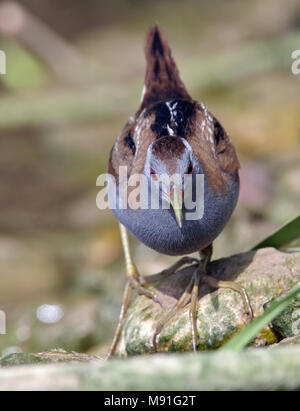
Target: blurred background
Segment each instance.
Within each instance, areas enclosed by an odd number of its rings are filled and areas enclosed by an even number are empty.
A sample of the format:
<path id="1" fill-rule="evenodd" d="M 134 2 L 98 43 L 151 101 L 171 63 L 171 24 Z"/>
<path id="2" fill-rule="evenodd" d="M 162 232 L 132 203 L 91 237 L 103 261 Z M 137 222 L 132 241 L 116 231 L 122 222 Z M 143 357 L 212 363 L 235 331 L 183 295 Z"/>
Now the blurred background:
<path id="1" fill-rule="evenodd" d="M 300 75 L 292 75 L 292 50 L 300 49 L 300 4 L 298 0 L 237 1 L 233 0 L 142 1 L 134 0 L 25 0 L 18 2 L 0 1 L 0 49 L 6 53 L 6 74 L 0 76 L 0 307 L 7 315 L 7 335 L 0 335 L 0 355 L 21 351 L 44 351 L 55 347 L 102 355 L 107 351 L 118 318 L 124 283 L 124 267 L 117 223 L 110 210 L 101 211 L 96 208 L 96 177 L 106 171 L 110 148 L 129 116 L 137 110 L 143 85 L 145 65 L 143 50 L 144 39 L 148 26 L 158 23 L 167 35 L 183 79 L 193 97 L 204 102 L 229 132 L 241 162 L 241 192 L 238 206 L 229 224 L 215 243 L 214 259 L 247 250 L 298 213 L 300 201 Z M 156 253 L 132 239 L 133 251 L 141 274 L 154 273 L 166 267 L 173 259 Z"/>

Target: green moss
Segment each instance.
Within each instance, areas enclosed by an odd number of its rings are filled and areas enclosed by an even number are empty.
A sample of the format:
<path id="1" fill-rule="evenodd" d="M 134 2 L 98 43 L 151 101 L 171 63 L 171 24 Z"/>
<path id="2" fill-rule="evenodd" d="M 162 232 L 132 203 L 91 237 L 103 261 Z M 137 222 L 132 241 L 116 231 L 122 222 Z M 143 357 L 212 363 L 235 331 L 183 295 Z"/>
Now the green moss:
<path id="1" fill-rule="evenodd" d="M 150 310 L 148 309 L 152 309 L 152 304 L 150 304 L 146 306 L 141 310 L 142 313 L 148 311 Z"/>
<path id="2" fill-rule="evenodd" d="M 267 326 L 259 333 L 259 339 L 263 339 L 266 340 L 266 344 L 269 345 L 273 344 L 278 342 L 278 338 L 274 332 L 271 328 Z"/>
<path id="3" fill-rule="evenodd" d="M 68 352 L 64 350 L 53 350 L 49 352 L 39 353 L 14 353 L 9 355 L 5 357 L 0 360 L 0 367 L 17 366 L 21 365 L 38 364 L 60 363 L 63 362 L 82 362 L 89 361 L 95 359 L 95 357 L 84 354 L 73 352 Z"/>
<path id="4" fill-rule="evenodd" d="M 300 333 L 300 322 L 299 324 L 300 316 L 300 297 L 293 299 L 289 304 L 281 313 L 281 314 L 272 321 L 272 324 L 274 328 L 281 336 L 285 338 L 287 337 L 291 337 Z"/>
<path id="5" fill-rule="evenodd" d="M 50 361 L 45 361 L 39 357 L 32 354 L 24 353 L 13 353 L 1 359 L 1 366 L 6 367 L 6 366 L 19 365 L 31 364 L 38 363 L 43 363 L 48 362 Z"/>
<path id="6" fill-rule="evenodd" d="M 172 340 L 170 346 L 169 344 L 168 351 L 171 352 L 180 352 L 191 351 L 191 343 L 192 337 L 188 335 L 186 335 L 178 341 Z"/>
<path id="7" fill-rule="evenodd" d="M 172 338 L 174 334 L 164 334 L 159 337 L 159 345 L 163 346 L 168 344 L 169 342 Z"/>

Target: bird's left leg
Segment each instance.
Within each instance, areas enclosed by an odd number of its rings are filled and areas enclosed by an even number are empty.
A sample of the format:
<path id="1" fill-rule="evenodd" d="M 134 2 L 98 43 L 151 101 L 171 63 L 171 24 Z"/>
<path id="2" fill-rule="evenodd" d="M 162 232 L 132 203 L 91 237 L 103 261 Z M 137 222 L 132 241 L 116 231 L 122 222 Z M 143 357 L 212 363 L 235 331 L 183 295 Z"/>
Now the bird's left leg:
<path id="1" fill-rule="evenodd" d="M 157 338 L 165 325 L 176 313 L 180 309 L 186 307 L 189 302 L 191 302 L 189 309 L 189 313 L 192 331 L 192 337 L 193 351 L 196 352 L 199 344 L 199 339 L 197 327 L 198 298 L 199 286 L 202 281 L 214 288 L 229 288 L 238 292 L 241 296 L 250 319 L 253 318 L 252 308 L 246 290 L 241 286 L 232 281 L 226 281 L 218 280 L 206 274 L 207 265 L 210 261 L 212 254 L 212 244 L 200 251 L 201 260 L 195 266 L 195 270 L 191 280 L 184 293 L 175 306 L 161 317 L 157 323 L 152 338 L 152 345 L 156 351 L 157 345 Z"/>
<path id="2" fill-rule="evenodd" d="M 210 261 L 212 254 L 212 244 L 211 244 L 200 252 L 200 258 L 198 269 L 195 271 L 194 276 L 193 287 L 191 293 L 191 304 L 189 309 L 190 323 L 191 321 L 192 337 L 193 351 L 196 352 L 199 344 L 199 339 L 197 325 L 198 302 L 199 286 L 200 282 L 206 275 L 206 269 L 207 265 Z"/>
<path id="3" fill-rule="evenodd" d="M 201 254 L 204 256 L 203 260 L 203 265 L 204 271 L 201 276 L 201 280 L 213 288 L 228 288 L 233 290 L 237 292 L 241 295 L 244 305 L 246 311 L 250 320 L 254 319 L 253 318 L 253 312 L 248 295 L 244 287 L 241 286 L 233 281 L 228 281 L 218 280 L 211 276 L 206 274 L 206 267 L 210 260 L 212 255 L 212 244 L 205 249 L 200 251 L 200 256 Z"/>
<path id="4" fill-rule="evenodd" d="M 199 266 L 199 268 L 195 274 L 194 283 L 191 295 L 191 304 L 189 312 L 192 329 L 192 334 L 193 350 L 196 351 L 199 344 L 199 338 L 197 328 L 198 297 L 199 285 L 200 281 L 202 281 L 210 286 L 214 288 L 228 288 L 233 290 L 237 292 L 241 295 L 246 310 L 250 319 L 254 318 L 251 305 L 245 288 L 236 283 L 232 281 L 226 281 L 218 280 L 213 277 L 206 274 L 206 270 L 207 266 L 211 259 L 213 248 L 211 243 L 209 246 L 204 249 L 200 251 L 200 257 L 202 257 Z"/>

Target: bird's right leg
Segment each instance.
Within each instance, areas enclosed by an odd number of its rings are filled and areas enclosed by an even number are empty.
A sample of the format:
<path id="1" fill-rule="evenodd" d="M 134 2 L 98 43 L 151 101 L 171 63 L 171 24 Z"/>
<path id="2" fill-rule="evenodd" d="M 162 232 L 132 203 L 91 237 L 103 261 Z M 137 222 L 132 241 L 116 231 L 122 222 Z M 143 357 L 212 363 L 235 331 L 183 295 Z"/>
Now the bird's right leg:
<path id="1" fill-rule="evenodd" d="M 114 335 L 112 343 L 108 353 L 105 359 L 109 359 L 114 353 L 121 335 L 121 333 L 125 318 L 130 302 L 133 290 L 136 290 L 140 295 L 144 295 L 158 303 L 162 306 L 162 304 L 158 296 L 144 286 L 146 283 L 143 278 L 139 273 L 133 261 L 130 251 L 128 236 L 126 228 L 120 223 L 120 228 L 122 244 L 125 258 L 126 276 L 126 282 L 125 286 L 120 314 L 117 327 Z"/>
<path id="2" fill-rule="evenodd" d="M 162 304 L 158 296 L 150 290 L 146 288 L 147 285 L 161 280 L 175 273 L 181 267 L 186 264 L 199 263 L 198 259 L 186 256 L 182 258 L 168 268 L 156 274 L 144 277 L 140 275 L 133 261 L 130 250 L 128 236 L 126 228 L 120 223 L 120 229 L 121 237 L 125 260 L 126 274 L 126 281 L 119 318 L 117 326 L 110 349 L 106 357 L 107 360 L 114 354 L 121 335 L 122 329 L 127 311 L 128 310 L 133 290 L 136 290 L 140 295 L 144 295 L 158 303 L 162 306 Z M 188 293 L 184 293 L 177 305 L 182 306 L 186 305 L 186 300 L 188 297 Z M 165 317 L 169 317 L 169 314 Z"/>

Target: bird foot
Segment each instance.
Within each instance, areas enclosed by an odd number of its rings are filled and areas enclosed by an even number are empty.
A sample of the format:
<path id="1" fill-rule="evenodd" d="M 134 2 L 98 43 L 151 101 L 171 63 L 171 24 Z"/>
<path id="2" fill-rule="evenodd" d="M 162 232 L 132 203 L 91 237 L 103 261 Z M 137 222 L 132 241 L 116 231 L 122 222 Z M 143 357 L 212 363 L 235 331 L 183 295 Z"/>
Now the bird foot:
<path id="1" fill-rule="evenodd" d="M 157 303 L 163 308 L 163 303 L 156 293 L 148 289 L 146 286 L 163 279 L 173 274 L 185 264 L 190 264 L 195 268 L 191 279 L 183 294 L 173 307 L 169 310 L 161 315 L 154 328 L 151 341 L 152 350 L 157 351 L 157 341 L 160 334 L 167 323 L 181 310 L 189 305 L 189 314 L 191 326 L 193 351 L 196 352 L 199 344 L 199 338 L 197 326 L 198 298 L 200 282 L 202 282 L 213 288 L 228 288 L 237 292 L 241 295 L 249 320 L 253 320 L 253 313 L 249 298 L 244 287 L 232 281 L 222 281 L 206 274 L 207 259 L 198 259 L 190 257 L 183 257 L 169 268 L 160 272 L 160 273 L 143 277 L 136 272 L 128 276 L 125 287 L 120 315 L 117 327 L 111 347 L 106 357 L 107 360 L 113 355 L 119 341 L 126 314 L 129 306 L 133 290 L 137 291 L 138 295 L 143 295 Z"/>
<path id="2" fill-rule="evenodd" d="M 137 291 L 138 295 L 143 295 L 151 299 L 157 303 L 163 308 L 163 305 L 159 297 L 152 291 L 148 289 L 144 286 L 146 283 L 143 277 L 136 272 L 135 273 L 127 276 L 127 280 L 125 286 L 119 318 L 117 326 L 110 349 L 105 359 L 109 359 L 113 355 L 115 351 L 120 338 L 126 314 L 128 310 L 133 290 Z"/>
<path id="3" fill-rule="evenodd" d="M 180 298 L 177 302 L 170 310 L 163 314 L 157 322 L 153 332 L 151 341 L 153 350 L 157 352 L 157 340 L 159 335 L 169 320 L 177 314 L 177 312 L 187 306 L 190 301 L 191 303 L 189 314 L 191 323 L 192 333 L 192 337 L 193 349 L 196 353 L 199 342 L 198 334 L 197 329 L 197 319 L 198 297 L 199 286 L 201 275 L 201 270 L 202 268 L 201 261 L 194 259 L 198 262 L 195 266 L 195 270 L 189 283 L 184 292 Z"/>
<path id="4" fill-rule="evenodd" d="M 170 267 L 168 269 L 164 270 L 159 273 L 145 277 L 141 276 L 134 265 L 130 266 L 131 271 L 126 274 L 127 279 L 124 291 L 118 324 L 116 329 L 112 343 L 108 353 L 105 359 L 109 359 L 114 353 L 121 335 L 121 332 L 123 327 L 126 314 L 129 307 L 133 289 L 140 295 L 143 295 L 157 303 L 163 308 L 163 304 L 161 300 L 156 293 L 148 289 L 147 286 L 151 284 L 167 277 L 171 275 L 175 272 L 181 267 L 186 264 L 199 263 L 197 259 L 187 256 L 182 258 Z"/>
<path id="5" fill-rule="evenodd" d="M 157 322 L 152 335 L 152 347 L 154 351 L 157 351 L 157 340 L 159 335 L 169 320 L 177 314 L 177 312 L 186 307 L 190 302 L 189 313 L 191 326 L 193 351 L 196 352 L 199 344 L 199 338 L 197 326 L 198 299 L 199 287 L 201 282 L 205 283 L 213 288 L 228 288 L 238 292 L 241 296 L 244 304 L 245 310 L 247 313 L 249 321 L 253 320 L 253 312 L 248 295 L 244 287 L 241 286 L 232 281 L 224 281 L 218 280 L 213 277 L 206 274 L 206 267 L 207 261 L 206 259 L 202 260 L 195 260 L 199 263 L 196 266 L 190 282 L 179 300 L 168 312 L 163 314 Z"/>
<path id="6" fill-rule="evenodd" d="M 151 299 L 157 303 L 163 308 L 163 304 L 161 300 L 158 296 L 157 294 L 145 287 L 145 285 L 150 283 L 145 279 L 145 278 L 139 275 L 135 276 L 130 276 L 127 281 L 132 289 L 136 291 L 139 295 L 143 295 L 150 299 Z"/>
<path id="7" fill-rule="evenodd" d="M 188 264 L 192 264 L 194 263 L 199 264 L 199 260 L 195 258 L 187 256 L 184 256 L 174 264 L 172 265 L 168 268 L 156 274 L 145 276 L 147 277 L 141 277 L 142 279 L 142 283 L 145 284 L 151 284 L 166 278 L 173 274 L 180 268 L 184 265 Z"/>

